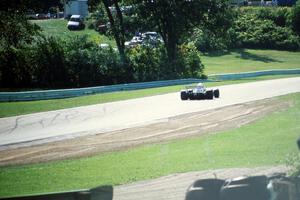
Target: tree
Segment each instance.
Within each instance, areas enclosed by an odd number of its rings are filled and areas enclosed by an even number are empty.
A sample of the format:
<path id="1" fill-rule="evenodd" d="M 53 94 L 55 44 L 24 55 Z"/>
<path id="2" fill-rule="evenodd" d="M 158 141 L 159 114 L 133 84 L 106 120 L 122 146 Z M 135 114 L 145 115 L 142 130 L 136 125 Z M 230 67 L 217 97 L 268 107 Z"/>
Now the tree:
<path id="1" fill-rule="evenodd" d="M 0 10 L 6 10 L 6 11 L 10 9 L 13 10 L 25 11 L 29 10 L 33 10 L 36 12 L 48 12 L 50 7 L 57 7 L 62 8 L 63 6 L 63 0 L 8 0 L 6 1 L 0 1 Z"/>
<path id="2" fill-rule="evenodd" d="M 17 87 L 26 82 L 28 77 L 28 72 L 29 68 L 22 62 L 28 57 L 26 55 L 27 51 L 23 48 L 28 44 L 34 39 L 34 36 L 38 34 L 39 30 L 38 26 L 30 23 L 26 18 L 25 13 L 24 15 L 26 6 L 25 1 L 19 0 L 21 1 L 11 1 L 5 7 L 1 7 L 0 14 L 0 81 L 1 87 Z M 24 4 L 18 4 L 24 2 Z"/>
<path id="3" fill-rule="evenodd" d="M 19 11 L 24 11 L 26 7 L 30 4 L 30 0 L 11 0 L 7 1 L 0 1 L 0 11 L 11 11 L 9 10 L 14 11 L 12 10 Z"/>
<path id="4" fill-rule="evenodd" d="M 125 62 L 126 61 L 125 48 L 125 34 L 123 20 L 123 16 L 121 11 L 120 8 L 118 0 L 102 0 L 103 3 L 110 23 L 110 24 L 116 43 L 118 50 L 120 54 L 121 59 Z"/>
<path id="5" fill-rule="evenodd" d="M 88 3 L 90 10 L 95 10 L 99 5 L 101 3 L 103 4 L 105 12 L 106 12 L 110 25 L 112 33 L 116 42 L 117 47 L 120 54 L 121 60 L 126 63 L 125 46 L 125 35 L 123 15 L 120 8 L 119 1 L 120 0 L 89 0 Z"/>
<path id="6" fill-rule="evenodd" d="M 294 6 L 293 6 L 291 14 L 292 24 L 293 29 L 300 37 L 300 0 L 298 0 Z"/>
<path id="7" fill-rule="evenodd" d="M 171 63 L 175 61 L 177 56 L 178 51 L 177 46 L 184 37 L 187 32 L 191 31 L 194 27 L 199 26 L 205 27 L 211 29 L 218 29 L 224 25 L 220 19 L 222 15 L 227 9 L 227 5 L 225 1 L 221 0 L 168 0 L 145 0 L 142 2 L 136 0 L 131 1 L 137 6 L 138 13 L 141 19 L 146 20 L 149 24 L 153 25 L 153 29 L 158 31 L 161 34 L 164 41 L 168 57 L 169 62 Z"/>

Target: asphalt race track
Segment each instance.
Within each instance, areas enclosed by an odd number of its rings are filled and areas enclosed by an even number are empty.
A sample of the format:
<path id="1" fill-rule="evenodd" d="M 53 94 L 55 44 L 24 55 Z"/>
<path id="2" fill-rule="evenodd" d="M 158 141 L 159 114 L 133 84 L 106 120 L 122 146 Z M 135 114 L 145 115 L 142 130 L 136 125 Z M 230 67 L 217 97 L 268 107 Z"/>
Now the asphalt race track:
<path id="1" fill-rule="evenodd" d="M 196 172 L 191 172 L 175 174 L 170 175 L 150 180 L 136 182 L 128 184 L 118 186 L 114 187 L 113 200 L 139 200 L 141 199 L 146 200 L 160 199 L 158 200 L 181 200 L 185 199 L 185 193 L 188 187 L 195 181 L 200 179 L 215 178 L 223 179 L 227 179 L 245 176 L 264 175 L 271 175 L 275 173 L 283 173 L 288 170 L 283 166 L 273 167 L 267 166 L 269 167 L 247 168 L 219 169 L 215 170 L 211 170 Z"/>
<path id="2" fill-rule="evenodd" d="M 170 117 L 188 113 L 197 112 L 242 103 L 269 98 L 296 92 L 300 92 L 300 76 L 293 78 L 289 78 L 263 81 L 241 84 L 230 85 L 218 87 L 220 90 L 220 99 L 210 100 L 180 101 L 180 92 L 129 100 L 102 104 L 60 110 L 12 117 L 4 118 L 0 118 L 0 149 L 4 149 L 12 144 L 29 145 L 33 144 L 59 140 L 90 134 L 104 133 L 110 131 L 123 129 L 157 122 L 162 120 L 166 120 Z"/>

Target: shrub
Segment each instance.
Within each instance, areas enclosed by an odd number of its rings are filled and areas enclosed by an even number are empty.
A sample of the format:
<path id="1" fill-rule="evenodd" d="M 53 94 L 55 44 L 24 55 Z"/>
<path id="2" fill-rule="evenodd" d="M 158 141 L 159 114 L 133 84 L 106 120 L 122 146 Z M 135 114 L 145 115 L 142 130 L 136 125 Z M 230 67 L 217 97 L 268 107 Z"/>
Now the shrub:
<path id="1" fill-rule="evenodd" d="M 213 33 L 210 31 L 206 30 L 196 29 L 193 34 L 191 41 L 193 41 L 196 47 L 199 51 L 206 52 L 210 51 L 226 49 L 227 47 L 227 41 L 223 38 L 217 36 Z"/>
<path id="2" fill-rule="evenodd" d="M 131 66 L 133 70 L 133 74 L 134 80 L 138 82 L 147 81 L 159 80 L 161 76 L 160 72 L 161 64 L 161 59 L 163 58 L 161 48 L 154 48 L 147 46 L 138 45 L 137 47 L 133 48 L 128 51 L 129 61 Z"/>
<path id="3" fill-rule="evenodd" d="M 295 153 L 293 154 L 288 154 L 286 158 L 286 164 L 289 169 L 289 170 L 288 174 L 293 177 L 297 177 L 300 176 L 300 153 Z"/>
<path id="4" fill-rule="evenodd" d="M 180 46 L 179 47 L 179 62 L 181 66 L 181 70 L 179 76 L 181 78 L 189 78 L 194 77 L 192 78 L 201 77 L 203 76 L 204 65 L 201 62 L 199 53 L 197 50 L 197 49 L 193 43 L 188 43 Z"/>
<path id="5" fill-rule="evenodd" d="M 300 40 L 299 36 L 295 35 L 294 32 L 300 25 L 296 24 L 298 19 L 297 14 L 291 14 L 291 8 L 283 7 L 242 7 L 233 10 L 234 21 L 230 29 L 222 36 L 213 33 L 204 29 L 196 29 L 190 41 L 194 41 L 198 50 L 203 51 L 208 51 L 221 50 L 231 48 L 263 48 L 268 49 L 291 50 L 298 50 L 300 47 Z M 296 13 L 297 7 L 298 3 L 293 9 L 292 13 Z M 293 25 L 293 31 L 291 28 L 291 24 Z"/>
<path id="6" fill-rule="evenodd" d="M 65 52 L 66 57 L 65 60 L 66 67 L 68 71 L 68 77 L 71 85 L 77 87 L 89 86 L 102 85 L 113 84 L 123 82 L 126 75 L 124 75 L 124 68 L 120 60 L 118 53 L 111 48 L 106 48 L 104 49 L 99 47 L 95 43 L 88 41 L 86 37 L 76 37 L 66 43 Z"/>
<path id="7" fill-rule="evenodd" d="M 297 50 L 299 47 L 299 38 L 295 36 L 291 30 L 285 27 L 281 27 L 277 26 L 270 20 L 252 20 L 246 18 L 242 18 L 236 22 L 235 32 L 238 32 L 236 39 L 239 43 L 238 46 L 244 47 L 257 48 L 280 49 L 293 50 Z M 250 20 L 252 24 L 249 27 Z"/>
<path id="8" fill-rule="evenodd" d="M 0 48 L 0 73 L 1 87 L 14 88 L 27 87 L 31 87 L 32 85 L 32 73 L 34 69 L 33 68 L 31 54 L 31 49 L 28 45 L 24 45 L 17 48 L 12 47 L 6 48 Z"/>
<path id="9" fill-rule="evenodd" d="M 286 8 L 241 8 L 239 12 L 238 16 L 234 23 L 233 27 L 229 30 L 231 41 L 236 41 L 233 46 L 239 47 L 258 48 L 274 49 L 285 50 L 296 50 L 300 47 L 299 43 L 300 39 L 295 35 L 288 25 L 289 23 L 288 17 L 290 10 Z"/>
<path id="10" fill-rule="evenodd" d="M 258 19 L 265 20 L 270 20 L 274 22 L 277 26 L 281 26 L 283 27 L 287 26 L 290 12 L 290 8 L 284 7 L 272 8 L 274 7 L 261 7 L 257 8 L 252 8 L 254 17 Z"/>
<path id="11" fill-rule="evenodd" d="M 53 37 L 45 37 L 37 40 L 34 45 L 34 50 L 33 54 L 35 67 L 35 81 L 37 85 L 44 87 L 55 88 L 63 87 L 68 83 L 66 82 L 67 76 L 67 72 L 65 68 L 65 62 L 64 51 L 62 41 Z"/>
<path id="12" fill-rule="evenodd" d="M 65 62 L 68 73 L 68 79 L 71 86 L 76 87 L 84 86 L 88 86 L 95 81 L 95 76 L 98 74 L 94 72 L 96 71 L 96 67 L 92 56 L 94 48 L 94 43 L 87 41 L 86 37 L 75 37 L 71 40 L 69 39 L 66 44 L 64 51 L 66 55 L 65 56 Z"/>
<path id="13" fill-rule="evenodd" d="M 148 81 L 169 79 L 184 78 L 194 78 L 202 76 L 203 71 L 204 67 L 200 60 L 199 53 L 194 44 L 192 43 L 187 43 L 179 46 L 178 52 L 177 59 L 171 62 L 168 61 L 165 49 L 161 46 L 155 48 L 147 46 L 140 45 L 136 47 L 129 50 L 128 52 L 130 65 L 132 66 L 133 70 L 133 74 L 135 81 Z"/>

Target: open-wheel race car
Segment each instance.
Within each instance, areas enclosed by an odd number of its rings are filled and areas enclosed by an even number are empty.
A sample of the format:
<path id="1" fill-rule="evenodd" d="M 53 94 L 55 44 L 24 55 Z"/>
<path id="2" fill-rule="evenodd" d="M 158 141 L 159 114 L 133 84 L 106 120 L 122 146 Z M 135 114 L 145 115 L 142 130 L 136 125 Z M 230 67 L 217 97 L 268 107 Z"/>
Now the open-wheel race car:
<path id="1" fill-rule="evenodd" d="M 211 90 L 206 90 L 205 86 L 201 83 L 198 83 L 197 86 L 187 86 L 185 90 L 181 90 L 180 94 L 181 98 L 181 100 L 197 100 L 208 99 L 219 98 L 220 94 L 219 89 Z"/>

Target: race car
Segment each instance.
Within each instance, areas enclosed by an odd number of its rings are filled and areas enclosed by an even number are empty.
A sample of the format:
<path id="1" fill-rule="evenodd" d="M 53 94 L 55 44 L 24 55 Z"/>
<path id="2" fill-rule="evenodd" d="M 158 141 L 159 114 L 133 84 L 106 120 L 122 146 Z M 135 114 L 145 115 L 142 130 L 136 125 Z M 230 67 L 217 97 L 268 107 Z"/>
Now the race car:
<path id="1" fill-rule="evenodd" d="M 197 100 L 208 99 L 219 98 L 220 94 L 219 89 L 211 90 L 206 90 L 205 86 L 201 83 L 198 83 L 196 87 L 186 87 L 186 89 L 185 90 L 181 90 L 180 94 L 181 98 L 181 100 Z"/>

